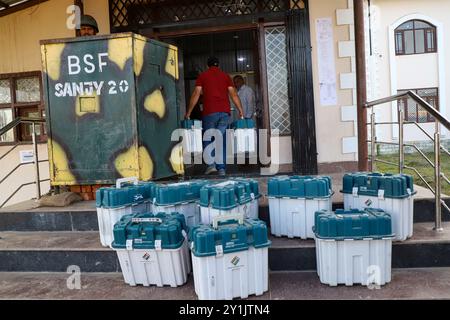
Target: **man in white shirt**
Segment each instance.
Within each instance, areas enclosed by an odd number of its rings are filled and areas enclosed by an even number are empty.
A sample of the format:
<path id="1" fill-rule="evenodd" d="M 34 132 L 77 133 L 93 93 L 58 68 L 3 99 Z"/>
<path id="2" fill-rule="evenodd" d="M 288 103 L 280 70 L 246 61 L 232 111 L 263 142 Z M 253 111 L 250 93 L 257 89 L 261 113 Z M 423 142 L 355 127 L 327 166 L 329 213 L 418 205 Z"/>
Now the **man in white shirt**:
<path id="1" fill-rule="evenodd" d="M 255 93 L 252 88 L 246 85 L 243 76 L 238 75 L 233 78 L 234 84 L 238 91 L 238 94 L 242 104 L 243 111 L 243 115 L 245 119 L 254 119 L 255 114 L 256 110 L 256 102 Z"/>

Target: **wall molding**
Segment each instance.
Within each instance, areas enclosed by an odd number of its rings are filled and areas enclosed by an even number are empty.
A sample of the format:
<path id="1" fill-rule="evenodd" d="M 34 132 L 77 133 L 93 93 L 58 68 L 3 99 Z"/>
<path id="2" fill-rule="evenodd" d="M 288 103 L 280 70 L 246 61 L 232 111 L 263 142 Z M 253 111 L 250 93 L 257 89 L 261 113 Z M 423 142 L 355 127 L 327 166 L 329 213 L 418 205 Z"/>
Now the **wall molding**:
<path id="1" fill-rule="evenodd" d="M 395 51 L 395 29 L 404 23 L 410 20 L 423 20 L 432 24 L 436 27 L 437 31 L 438 65 L 439 97 L 439 103 L 440 111 L 445 117 L 447 112 L 446 101 L 446 88 L 445 59 L 444 27 L 443 23 L 429 16 L 418 13 L 414 13 L 401 17 L 389 26 L 388 34 L 390 74 L 391 88 L 391 95 L 396 95 L 398 90 L 397 58 Z M 398 121 L 397 106 L 397 102 L 392 102 L 392 118 L 393 122 Z M 394 125 L 392 127 L 392 135 L 394 139 L 398 139 L 398 131 Z M 447 136 L 449 132 L 441 125 L 441 132 L 443 136 Z"/>
<path id="2" fill-rule="evenodd" d="M 353 4 L 353 0 L 347 0 L 347 8 L 343 9 L 336 9 L 336 22 L 338 26 L 348 26 L 349 36 L 348 40 L 342 41 L 338 41 L 338 57 L 344 59 L 342 58 L 350 59 L 351 69 L 348 73 L 341 72 L 339 76 L 340 82 L 340 90 L 351 90 L 352 94 L 352 103 L 348 106 L 341 106 L 341 122 L 353 122 L 354 131 L 353 136 L 343 137 L 341 149 L 343 154 L 353 154 L 356 161 L 358 149 L 357 138 L 356 95 L 356 70 L 354 27 Z"/>

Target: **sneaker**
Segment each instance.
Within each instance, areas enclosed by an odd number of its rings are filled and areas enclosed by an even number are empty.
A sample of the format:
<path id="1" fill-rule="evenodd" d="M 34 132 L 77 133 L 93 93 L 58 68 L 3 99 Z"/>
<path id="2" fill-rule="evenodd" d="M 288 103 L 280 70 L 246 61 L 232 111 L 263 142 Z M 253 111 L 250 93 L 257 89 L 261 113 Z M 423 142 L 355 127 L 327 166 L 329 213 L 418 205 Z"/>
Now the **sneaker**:
<path id="1" fill-rule="evenodd" d="M 217 170 L 215 166 L 208 166 L 205 172 L 205 175 L 209 175 L 209 174 L 217 172 Z"/>
<path id="2" fill-rule="evenodd" d="M 221 176 L 225 176 L 226 174 L 226 173 L 225 169 L 220 169 L 218 172 L 219 175 Z"/>

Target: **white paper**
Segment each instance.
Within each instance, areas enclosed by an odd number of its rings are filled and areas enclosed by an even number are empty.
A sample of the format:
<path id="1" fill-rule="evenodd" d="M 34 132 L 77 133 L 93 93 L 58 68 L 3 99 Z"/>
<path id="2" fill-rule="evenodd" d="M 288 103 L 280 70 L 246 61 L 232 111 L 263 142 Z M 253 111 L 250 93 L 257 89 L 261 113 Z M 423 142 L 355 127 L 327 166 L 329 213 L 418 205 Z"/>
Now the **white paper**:
<path id="1" fill-rule="evenodd" d="M 34 152 L 31 150 L 23 150 L 25 151 L 20 151 L 20 163 L 23 164 L 30 163 L 34 162 Z"/>
<path id="2" fill-rule="evenodd" d="M 334 49 L 332 18 L 320 18 L 316 20 L 317 47 L 320 91 L 320 104 L 323 106 L 330 106 L 337 105 L 336 76 L 336 71 Z"/>

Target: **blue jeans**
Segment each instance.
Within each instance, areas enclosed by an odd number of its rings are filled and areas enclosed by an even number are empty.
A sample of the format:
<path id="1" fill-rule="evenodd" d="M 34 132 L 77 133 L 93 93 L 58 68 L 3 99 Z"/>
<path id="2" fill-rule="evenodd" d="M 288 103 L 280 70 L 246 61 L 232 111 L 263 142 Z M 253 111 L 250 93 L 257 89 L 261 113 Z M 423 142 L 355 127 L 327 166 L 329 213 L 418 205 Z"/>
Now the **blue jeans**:
<path id="1" fill-rule="evenodd" d="M 210 129 L 216 129 L 220 131 L 222 135 L 223 143 L 223 149 L 222 153 L 223 155 L 223 159 L 222 164 L 216 164 L 216 170 L 226 169 L 226 129 L 228 128 L 230 115 L 227 113 L 220 112 L 218 113 L 213 113 L 203 117 L 202 122 L 203 120 L 202 126 L 203 124 L 203 131 L 205 132 Z M 212 143 L 212 141 L 203 141 L 203 145 L 204 151 L 208 145 Z M 211 155 L 215 158 L 215 151 L 213 151 Z"/>

